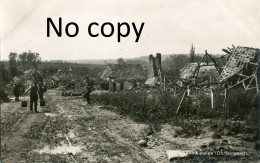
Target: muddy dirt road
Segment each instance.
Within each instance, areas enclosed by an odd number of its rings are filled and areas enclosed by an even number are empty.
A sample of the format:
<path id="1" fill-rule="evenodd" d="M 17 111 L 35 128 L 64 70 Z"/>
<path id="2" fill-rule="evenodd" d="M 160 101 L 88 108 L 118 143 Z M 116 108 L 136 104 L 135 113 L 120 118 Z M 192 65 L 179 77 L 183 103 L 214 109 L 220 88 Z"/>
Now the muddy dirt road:
<path id="1" fill-rule="evenodd" d="M 46 107 L 39 107 L 39 113 L 33 113 L 29 111 L 29 107 L 23 109 L 20 102 L 13 102 L 5 103 L 1 105 L 1 128 L 2 126 L 1 146 L 2 162 L 12 163 L 21 162 L 102 162 L 168 162 L 165 151 L 174 149 L 189 150 L 199 150 L 203 145 L 207 146 L 213 141 L 212 137 L 212 132 L 206 132 L 198 137 L 186 138 L 179 138 L 174 136 L 175 127 L 168 125 L 163 125 L 161 131 L 150 136 L 147 147 L 141 147 L 137 144 L 144 136 L 148 126 L 143 124 L 139 124 L 127 118 L 106 110 L 101 109 L 101 107 L 96 105 L 88 106 L 86 102 L 80 97 L 69 97 L 65 98 L 59 95 L 62 93 L 58 90 L 48 90 L 45 96 L 46 102 Z M 242 141 L 239 138 L 225 137 L 226 146 L 240 149 L 242 145 L 247 150 L 247 154 L 254 153 L 252 149 L 253 143 Z M 25 100 L 29 101 L 28 96 Z"/>
<path id="2" fill-rule="evenodd" d="M 139 131 L 143 126 L 136 124 L 130 120 L 119 116 L 114 113 L 100 109 L 99 106 L 88 106 L 84 100 L 78 97 L 71 97 L 65 98 L 61 96 L 59 90 L 49 90 L 45 96 L 47 106 L 39 108 L 39 113 L 31 113 L 28 108 L 24 108 L 20 107 L 20 102 L 3 103 L 1 110 L 2 126 L 2 140 L 1 144 L 2 150 L 2 162 L 153 162 L 152 158 L 147 155 L 137 144 Z M 29 101 L 27 96 L 27 101 Z"/>

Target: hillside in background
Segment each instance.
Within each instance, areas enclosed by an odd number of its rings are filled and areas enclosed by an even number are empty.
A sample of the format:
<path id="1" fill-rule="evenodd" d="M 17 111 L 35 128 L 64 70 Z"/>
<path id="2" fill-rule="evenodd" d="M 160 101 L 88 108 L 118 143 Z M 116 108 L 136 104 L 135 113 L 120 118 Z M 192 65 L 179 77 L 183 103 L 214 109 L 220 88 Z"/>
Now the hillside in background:
<path id="1" fill-rule="evenodd" d="M 86 64 L 104 64 L 106 63 L 115 64 L 117 63 L 117 59 L 91 59 L 87 60 L 69 60 L 65 61 L 59 60 L 51 60 L 48 62 L 64 62 L 62 63 L 67 62 L 73 63 Z M 147 63 L 149 63 L 149 55 L 145 55 L 147 56 L 142 56 L 134 58 L 122 58 L 126 61 L 134 61 L 134 62 L 138 60 L 139 61 L 143 61 Z M 169 58 L 170 58 L 171 55 L 185 55 L 189 56 L 189 54 L 162 54 L 162 61 L 164 61 Z M 204 54 L 196 54 L 196 55 L 200 56 Z"/>

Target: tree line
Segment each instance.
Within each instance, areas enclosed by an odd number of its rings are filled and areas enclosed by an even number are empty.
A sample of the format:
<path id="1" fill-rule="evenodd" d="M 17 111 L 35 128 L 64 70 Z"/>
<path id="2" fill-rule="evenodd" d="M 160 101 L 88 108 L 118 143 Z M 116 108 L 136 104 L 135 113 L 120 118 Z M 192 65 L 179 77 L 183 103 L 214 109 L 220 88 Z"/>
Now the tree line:
<path id="1" fill-rule="evenodd" d="M 20 54 L 18 54 L 15 52 L 10 52 L 9 57 L 9 68 L 11 76 L 13 76 L 13 77 L 19 74 L 19 71 L 23 71 L 27 69 L 32 69 L 30 68 L 38 69 L 38 65 L 41 61 L 41 58 L 39 53 L 35 52 L 27 51 L 29 52 L 24 52 Z"/>

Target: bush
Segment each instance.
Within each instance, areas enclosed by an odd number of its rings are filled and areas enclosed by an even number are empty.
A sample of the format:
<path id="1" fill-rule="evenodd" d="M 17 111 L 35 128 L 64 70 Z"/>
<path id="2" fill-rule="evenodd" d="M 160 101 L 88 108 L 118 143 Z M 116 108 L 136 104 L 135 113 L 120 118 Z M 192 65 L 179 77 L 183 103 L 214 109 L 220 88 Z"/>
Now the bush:
<path id="1" fill-rule="evenodd" d="M 249 91 L 245 92 L 244 91 L 242 88 L 239 88 L 235 89 L 229 90 L 227 101 L 227 113 L 229 117 L 239 116 L 241 119 L 245 119 L 252 111 L 252 109 L 255 110 L 256 105 L 255 94 L 254 90 Z M 257 113 L 254 110 L 255 114 Z"/>
<path id="2" fill-rule="evenodd" d="M 239 89 L 230 90 L 227 98 L 226 103 L 227 108 L 223 108 L 223 102 L 224 98 L 219 92 L 215 92 L 214 101 L 214 107 L 212 110 L 211 105 L 210 96 L 206 94 L 205 90 L 197 94 L 196 94 L 195 98 L 185 97 L 180 108 L 178 114 L 176 111 L 182 97 L 183 93 L 176 96 L 171 92 L 156 89 L 148 91 L 147 90 L 135 91 L 123 91 L 111 93 L 107 93 L 92 95 L 92 99 L 100 104 L 114 106 L 112 107 L 106 107 L 104 108 L 112 110 L 122 115 L 131 117 L 135 120 L 140 122 L 153 123 L 160 123 L 167 122 L 174 117 L 178 118 L 181 116 L 186 115 L 186 117 L 195 118 L 220 118 L 218 117 L 227 118 L 236 118 L 241 120 L 248 119 L 249 116 L 251 120 L 256 119 L 254 93 L 249 91 L 244 93 Z"/>
<path id="3" fill-rule="evenodd" d="M 143 122 L 147 122 L 164 121 L 165 119 L 173 117 L 176 111 L 176 107 L 179 102 L 178 97 L 174 97 L 171 93 L 159 90 L 152 90 L 150 94 L 145 91 L 124 91 L 112 93 L 105 93 L 98 95 L 93 95 L 92 99 L 102 104 L 107 105 L 111 105 L 116 107 L 116 112 L 123 115 L 128 115 L 137 121 Z"/>

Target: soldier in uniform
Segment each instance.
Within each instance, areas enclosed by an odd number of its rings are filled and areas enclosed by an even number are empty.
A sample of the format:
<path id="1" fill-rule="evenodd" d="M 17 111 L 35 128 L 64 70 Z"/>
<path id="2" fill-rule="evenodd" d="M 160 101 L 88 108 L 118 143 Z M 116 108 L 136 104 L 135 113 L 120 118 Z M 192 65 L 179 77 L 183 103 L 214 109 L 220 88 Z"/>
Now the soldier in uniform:
<path id="1" fill-rule="evenodd" d="M 84 99 L 85 97 L 89 106 L 90 104 L 90 94 L 92 90 L 92 85 L 89 79 L 90 78 L 86 78 L 85 83 L 85 85 L 84 92 L 85 90 L 84 95 Z"/>
<path id="2" fill-rule="evenodd" d="M 25 93 L 28 93 L 26 92 L 30 91 L 30 110 L 33 111 L 33 106 L 34 104 L 35 112 L 36 113 L 38 113 L 37 108 L 38 95 L 40 91 L 39 88 L 39 87 L 36 81 L 34 81 L 33 84 L 32 83 L 28 89 L 27 89 Z"/>
<path id="3" fill-rule="evenodd" d="M 43 96 L 44 94 L 47 90 L 45 82 L 42 83 L 41 81 L 39 84 L 39 94 L 40 100 L 43 100 Z"/>
<path id="4" fill-rule="evenodd" d="M 21 88 L 20 89 L 20 84 L 15 83 L 17 84 L 14 85 L 14 89 L 15 101 L 19 101 L 20 90 Z"/>

